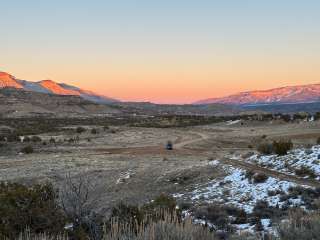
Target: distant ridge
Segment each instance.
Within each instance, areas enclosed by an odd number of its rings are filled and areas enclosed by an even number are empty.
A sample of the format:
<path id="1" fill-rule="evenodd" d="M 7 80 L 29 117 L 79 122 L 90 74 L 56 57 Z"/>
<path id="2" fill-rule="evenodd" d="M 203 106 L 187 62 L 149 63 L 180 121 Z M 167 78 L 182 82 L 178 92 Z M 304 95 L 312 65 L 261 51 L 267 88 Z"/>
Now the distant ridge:
<path id="1" fill-rule="evenodd" d="M 0 89 L 6 88 L 10 88 L 21 89 L 27 91 L 52 94 L 59 95 L 72 95 L 82 97 L 82 98 L 93 102 L 102 104 L 106 103 L 117 102 L 118 100 L 101 95 L 95 93 L 91 91 L 84 90 L 74 86 L 69 85 L 62 83 L 58 83 L 54 81 L 50 80 L 44 80 L 36 82 L 29 81 L 25 80 L 16 79 L 15 77 L 8 73 L 4 72 L 0 72 Z"/>
<path id="2" fill-rule="evenodd" d="M 233 105 L 255 105 L 270 104 L 301 103 L 305 103 L 320 102 L 320 84 L 310 84 L 308 85 L 290 86 L 265 90 L 251 91 L 243 92 L 228 96 L 220 98 L 211 98 L 198 101 L 193 104 L 200 104 L 219 103 Z"/>

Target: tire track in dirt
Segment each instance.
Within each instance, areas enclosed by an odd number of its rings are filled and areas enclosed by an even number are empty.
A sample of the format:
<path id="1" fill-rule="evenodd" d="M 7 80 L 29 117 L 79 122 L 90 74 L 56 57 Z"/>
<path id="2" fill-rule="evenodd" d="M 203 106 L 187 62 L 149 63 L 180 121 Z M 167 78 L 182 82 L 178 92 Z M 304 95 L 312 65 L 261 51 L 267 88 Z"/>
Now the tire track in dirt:
<path id="1" fill-rule="evenodd" d="M 248 163 L 246 162 L 233 159 L 224 158 L 219 160 L 222 163 L 231 165 L 231 166 L 240 168 L 246 170 L 253 171 L 253 172 L 266 174 L 268 176 L 276 178 L 282 180 L 286 181 L 293 182 L 300 185 L 305 185 L 311 187 L 320 187 L 320 182 L 316 180 L 306 179 L 300 178 L 294 175 L 291 175 L 283 173 L 266 168 L 261 167 L 254 164 Z"/>

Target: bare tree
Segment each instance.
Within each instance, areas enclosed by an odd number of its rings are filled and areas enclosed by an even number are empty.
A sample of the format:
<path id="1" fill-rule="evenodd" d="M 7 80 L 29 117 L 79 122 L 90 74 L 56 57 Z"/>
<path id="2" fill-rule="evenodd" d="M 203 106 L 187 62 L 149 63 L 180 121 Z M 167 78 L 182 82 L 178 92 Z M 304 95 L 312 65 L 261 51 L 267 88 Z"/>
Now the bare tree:
<path id="1" fill-rule="evenodd" d="M 74 229 L 81 228 L 87 231 L 91 239 L 100 239 L 102 230 L 100 222 L 100 216 L 94 211 L 94 207 L 96 206 L 99 201 L 100 196 L 94 193 L 94 185 L 91 180 L 88 176 L 84 174 L 80 174 L 73 178 L 69 172 L 65 179 L 64 185 L 61 192 L 61 204 L 65 213 L 72 223 Z"/>

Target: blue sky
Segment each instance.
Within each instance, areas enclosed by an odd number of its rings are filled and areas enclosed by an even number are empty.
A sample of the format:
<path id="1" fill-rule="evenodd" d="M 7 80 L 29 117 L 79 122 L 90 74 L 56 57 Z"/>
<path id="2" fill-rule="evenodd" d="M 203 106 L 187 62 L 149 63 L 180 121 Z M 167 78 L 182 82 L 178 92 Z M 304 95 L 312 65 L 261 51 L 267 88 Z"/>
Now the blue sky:
<path id="1" fill-rule="evenodd" d="M 1 29 L 0 44 L 0 70 L 11 72 L 21 78 L 38 79 L 49 78 L 74 84 L 127 100 L 149 100 L 161 102 L 190 102 L 199 97 L 211 97 L 224 95 L 252 88 L 265 88 L 296 84 L 319 82 L 320 38 L 320 1 L 274 0 L 264 1 L 260 0 L 190 1 L 169 0 L 157 1 L 131 1 L 127 0 L 113 1 L 38 0 L 20 1 L 13 0 L 7 1 L 0 0 L 1 5 L 0 24 Z M 178 88 L 182 88 L 178 97 L 174 91 Z M 137 95 L 129 93 L 133 90 Z M 173 84 L 170 89 L 167 84 Z"/>

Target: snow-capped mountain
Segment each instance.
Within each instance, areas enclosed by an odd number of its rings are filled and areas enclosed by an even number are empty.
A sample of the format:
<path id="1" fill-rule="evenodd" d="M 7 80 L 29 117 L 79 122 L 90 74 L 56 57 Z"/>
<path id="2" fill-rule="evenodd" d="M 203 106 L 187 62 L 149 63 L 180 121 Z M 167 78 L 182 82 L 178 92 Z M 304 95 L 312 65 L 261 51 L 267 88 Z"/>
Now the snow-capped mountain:
<path id="1" fill-rule="evenodd" d="M 98 103 L 105 103 L 116 102 L 117 100 L 104 96 L 95 93 L 90 91 L 84 90 L 74 86 L 69 85 L 62 83 L 57 83 L 51 80 L 44 80 L 36 82 L 29 81 L 17 79 L 13 76 L 5 72 L 0 72 L 0 88 L 14 88 L 34 92 L 46 93 L 60 95 L 70 95 L 79 96 L 87 100 Z"/>
<path id="2" fill-rule="evenodd" d="M 220 98 L 212 98 L 198 101 L 194 104 L 224 103 L 222 104 L 242 105 L 274 104 L 293 103 L 301 103 L 320 102 L 320 84 L 311 84 L 309 85 L 291 86 L 267 90 L 243 92 L 236 94 Z"/>

